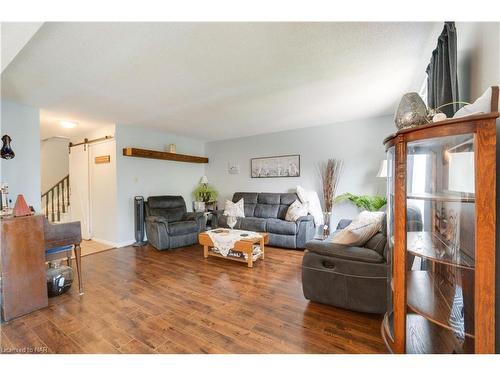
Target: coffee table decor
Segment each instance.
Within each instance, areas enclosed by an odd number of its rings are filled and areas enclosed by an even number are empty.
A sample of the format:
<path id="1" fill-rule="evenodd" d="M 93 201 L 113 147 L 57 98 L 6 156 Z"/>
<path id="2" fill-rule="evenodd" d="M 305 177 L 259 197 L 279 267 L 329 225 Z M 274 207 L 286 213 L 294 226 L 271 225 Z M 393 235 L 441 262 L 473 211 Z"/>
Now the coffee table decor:
<path id="1" fill-rule="evenodd" d="M 204 248 L 204 257 L 212 256 L 221 257 L 233 260 L 247 263 L 248 267 L 253 267 L 253 262 L 259 259 L 264 259 L 265 253 L 265 246 L 268 242 L 269 237 L 267 233 L 260 233 L 249 231 L 229 229 L 222 229 L 220 228 L 200 233 L 199 238 L 199 242 Z"/>

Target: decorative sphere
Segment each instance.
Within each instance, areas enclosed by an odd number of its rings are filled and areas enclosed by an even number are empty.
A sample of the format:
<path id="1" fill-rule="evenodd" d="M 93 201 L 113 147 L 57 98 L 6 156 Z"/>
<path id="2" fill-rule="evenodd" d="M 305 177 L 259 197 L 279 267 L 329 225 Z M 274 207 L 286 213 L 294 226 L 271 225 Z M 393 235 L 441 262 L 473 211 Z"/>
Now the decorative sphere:
<path id="1" fill-rule="evenodd" d="M 404 95 L 401 100 L 398 106 L 395 116 L 394 120 L 397 128 L 400 130 L 405 128 L 412 127 L 428 123 L 427 116 L 427 108 L 424 102 L 420 96 L 416 92 L 412 92 Z"/>

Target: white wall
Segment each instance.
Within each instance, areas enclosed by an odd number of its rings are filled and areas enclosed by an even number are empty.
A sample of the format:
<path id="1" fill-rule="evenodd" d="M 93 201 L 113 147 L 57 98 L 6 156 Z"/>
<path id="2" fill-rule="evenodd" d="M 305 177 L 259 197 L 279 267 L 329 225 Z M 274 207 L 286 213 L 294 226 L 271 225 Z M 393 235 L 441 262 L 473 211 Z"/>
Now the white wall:
<path id="1" fill-rule="evenodd" d="M 69 174 L 69 155 L 68 151 L 69 139 L 61 138 L 50 138 L 40 142 L 41 184 L 41 190 L 43 194 L 47 191 L 63 178 Z"/>
<path id="2" fill-rule="evenodd" d="M 385 195 L 385 179 L 375 177 L 380 164 L 385 157 L 385 149 L 382 143 L 384 138 L 396 131 L 392 117 L 380 117 L 364 120 L 334 124 L 229 140 L 207 142 L 206 149 L 209 162 L 206 168 L 208 178 L 220 194 L 219 202 L 223 203 L 225 199 L 231 199 L 233 193 L 237 191 L 272 192 L 282 192 L 295 191 L 297 185 L 316 190 L 321 198 L 321 187 L 317 167 L 319 162 L 332 158 L 344 159 L 344 167 L 337 193 L 350 192 L 356 194 L 376 194 Z M 251 179 L 250 174 L 250 159 L 256 157 L 284 155 L 289 154 L 301 154 L 301 176 L 297 178 L 279 178 Z M 358 212 L 349 202 L 334 206 L 332 223 L 335 227 L 340 218 L 353 218 Z M 240 174 L 232 175 L 227 172 L 227 162 L 233 162 L 239 164 Z"/>
<path id="3" fill-rule="evenodd" d="M 1 182 L 7 182 L 9 185 L 9 196 L 14 204 L 18 194 L 23 194 L 28 204 L 33 206 L 37 212 L 41 210 L 40 154 L 39 109 L 19 104 L 11 101 L 1 100 L 1 135 L 8 134 L 12 139 L 11 146 L 15 153 L 15 158 L 10 160 L 1 159 Z"/>
<path id="4" fill-rule="evenodd" d="M 129 157 L 123 156 L 122 149 L 126 147 L 144 148 L 164 151 L 166 146 L 171 143 L 177 144 L 177 153 L 201 156 L 205 154 L 204 141 L 182 137 L 156 130 L 125 125 L 117 125 L 116 130 L 117 164 L 117 194 L 118 228 L 118 240 L 120 244 L 134 242 L 134 222 L 133 197 L 140 194 L 146 198 L 153 195 L 182 195 L 186 202 L 188 211 L 192 211 L 192 192 L 205 172 L 203 164 L 188 163 L 160 160 Z"/>
<path id="5" fill-rule="evenodd" d="M 500 23 L 474 22 L 460 22 L 456 24 L 457 28 L 457 34 L 459 94 L 461 100 L 469 101 L 473 101 L 479 97 L 489 86 L 500 85 Z"/>

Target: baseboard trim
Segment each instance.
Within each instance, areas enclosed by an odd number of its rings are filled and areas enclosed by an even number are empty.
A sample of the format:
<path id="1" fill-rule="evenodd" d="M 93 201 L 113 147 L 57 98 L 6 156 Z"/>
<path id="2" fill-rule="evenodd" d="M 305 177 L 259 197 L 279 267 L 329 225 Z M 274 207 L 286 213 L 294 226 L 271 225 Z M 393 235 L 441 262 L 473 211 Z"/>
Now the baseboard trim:
<path id="1" fill-rule="evenodd" d="M 124 241 L 117 243 L 115 247 L 119 248 L 132 245 L 134 242 L 135 244 L 135 240 L 126 240 L 128 241 Z"/>
<path id="2" fill-rule="evenodd" d="M 113 242 L 98 238 L 94 237 L 93 237 L 89 240 L 93 240 L 95 241 L 111 247 L 117 247 L 117 244 Z"/>
<path id="3" fill-rule="evenodd" d="M 103 244 L 106 245 L 116 248 L 119 248 L 129 246 L 135 243 L 135 239 L 128 240 L 120 242 L 113 242 L 93 237 L 92 240 L 94 240 Z"/>

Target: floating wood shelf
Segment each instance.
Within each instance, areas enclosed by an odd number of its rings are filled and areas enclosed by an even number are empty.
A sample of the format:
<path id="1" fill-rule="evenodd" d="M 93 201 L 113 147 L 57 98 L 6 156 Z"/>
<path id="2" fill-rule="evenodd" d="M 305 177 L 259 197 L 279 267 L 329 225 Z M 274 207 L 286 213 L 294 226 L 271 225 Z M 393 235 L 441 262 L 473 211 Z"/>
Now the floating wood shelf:
<path id="1" fill-rule="evenodd" d="M 145 158 L 165 160 L 176 161 L 180 162 L 201 163 L 208 163 L 208 158 L 204 157 L 195 156 L 159 151 L 151 150 L 128 147 L 123 149 L 123 154 L 124 156 Z"/>

